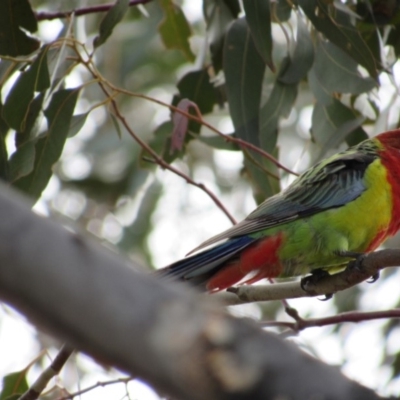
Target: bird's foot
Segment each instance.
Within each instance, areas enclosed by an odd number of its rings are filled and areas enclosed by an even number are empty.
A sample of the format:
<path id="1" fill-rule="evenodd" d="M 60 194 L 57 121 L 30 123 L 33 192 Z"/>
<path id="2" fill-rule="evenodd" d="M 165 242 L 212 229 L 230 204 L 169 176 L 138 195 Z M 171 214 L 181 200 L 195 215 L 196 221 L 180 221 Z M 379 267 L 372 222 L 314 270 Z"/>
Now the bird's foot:
<path id="1" fill-rule="evenodd" d="M 346 252 L 340 252 L 338 253 L 339 255 L 344 257 L 353 258 L 353 260 L 349 262 L 346 268 L 346 269 L 350 270 L 354 270 L 362 271 L 363 269 L 363 262 L 366 257 L 365 253 L 354 252 L 350 252 L 344 251 Z M 379 272 L 377 272 L 366 282 L 371 283 L 372 283 L 376 282 L 379 278 L 380 276 Z"/>
<path id="2" fill-rule="evenodd" d="M 316 285 L 323 278 L 330 275 L 327 271 L 321 268 L 317 268 L 312 270 L 310 275 L 308 275 L 302 278 L 300 282 L 301 288 L 306 292 L 308 292 L 306 288 L 308 284 Z M 330 299 L 334 296 L 333 295 L 332 293 L 326 293 L 324 298 L 320 299 L 321 301 L 325 301 Z"/>
<path id="3" fill-rule="evenodd" d="M 369 283 L 373 283 L 376 282 L 379 278 L 380 277 L 380 273 L 379 271 L 377 272 L 373 275 L 372 275 L 370 279 L 365 282 Z"/>

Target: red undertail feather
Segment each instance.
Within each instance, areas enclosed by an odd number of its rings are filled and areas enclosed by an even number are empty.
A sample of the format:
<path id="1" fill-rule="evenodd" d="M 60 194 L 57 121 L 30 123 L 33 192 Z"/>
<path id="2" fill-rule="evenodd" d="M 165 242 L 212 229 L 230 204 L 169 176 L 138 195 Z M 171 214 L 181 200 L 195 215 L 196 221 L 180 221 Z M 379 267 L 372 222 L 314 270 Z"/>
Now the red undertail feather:
<path id="1" fill-rule="evenodd" d="M 278 235 L 259 240 L 242 251 L 239 259 L 230 262 L 207 282 L 207 289 L 210 291 L 216 291 L 223 290 L 239 282 L 249 284 L 264 278 L 272 278 L 278 276 L 282 269 L 279 259 L 278 251 L 282 243 L 282 233 Z M 247 280 L 243 281 L 247 276 Z"/>

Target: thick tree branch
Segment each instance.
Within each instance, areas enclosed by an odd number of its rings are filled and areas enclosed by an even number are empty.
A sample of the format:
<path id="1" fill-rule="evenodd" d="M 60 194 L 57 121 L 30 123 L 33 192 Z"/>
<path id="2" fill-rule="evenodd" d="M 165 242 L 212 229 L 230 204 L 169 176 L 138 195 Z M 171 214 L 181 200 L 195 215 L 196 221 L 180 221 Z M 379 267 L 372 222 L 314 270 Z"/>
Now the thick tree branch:
<path id="1" fill-rule="evenodd" d="M 147 274 L 136 272 L 117 255 L 95 245 L 85 238 L 33 214 L 20 199 L 5 186 L 0 184 L 0 298 L 23 313 L 38 326 L 54 334 L 76 348 L 100 360 L 141 378 L 177 399 L 206 400 L 216 399 L 233 400 L 245 399 L 262 400 L 283 398 L 297 400 L 317 398 L 333 400 L 375 400 L 379 398 L 376 394 L 341 375 L 337 368 L 321 363 L 274 335 L 264 332 L 251 322 L 233 318 L 211 300 L 190 291 L 183 286 L 159 281 Z"/>
<path id="2" fill-rule="evenodd" d="M 36 13 L 36 17 L 37 21 L 49 20 L 58 19 L 68 18 L 73 14 L 76 16 L 80 16 L 89 14 L 94 13 L 105 12 L 109 10 L 115 3 L 110 3 L 108 4 L 104 4 L 92 6 L 84 7 L 77 9 L 67 11 L 53 12 L 40 12 Z M 130 0 L 129 6 L 133 6 L 141 4 L 146 4 L 152 0 Z"/>
<path id="3" fill-rule="evenodd" d="M 285 283 L 277 283 L 269 285 L 243 286 L 229 288 L 227 292 L 218 293 L 213 296 L 228 305 L 237 305 L 252 302 L 265 301 L 322 296 L 335 293 L 349 288 L 369 279 L 378 273 L 382 268 L 400 266 L 400 249 L 386 249 L 367 254 L 360 264 L 359 268 L 348 268 L 341 272 L 331 275 L 327 275 L 320 278 L 314 282 L 310 281 L 305 284 L 303 289 L 298 281 Z"/>

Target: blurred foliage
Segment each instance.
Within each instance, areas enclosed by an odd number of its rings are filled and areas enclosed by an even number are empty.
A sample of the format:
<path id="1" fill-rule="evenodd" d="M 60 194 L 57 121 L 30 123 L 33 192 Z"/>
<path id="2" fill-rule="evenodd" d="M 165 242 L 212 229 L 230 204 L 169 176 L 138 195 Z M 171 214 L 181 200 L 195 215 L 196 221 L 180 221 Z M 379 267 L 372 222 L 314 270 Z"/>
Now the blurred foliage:
<path id="1" fill-rule="evenodd" d="M 233 141 L 240 139 L 258 147 L 274 156 L 291 169 L 301 172 L 311 163 L 347 144 L 352 145 L 371 135 L 399 126 L 398 58 L 400 54 L 400 1 L 366 0 L 329 1 L 313 0 L 246 0 L 242 11 L 239 0 L 204 0 L 197 15 L 191 1 L 155 0 L 129 7 L 127 0 L 118 0 L 108 12 L 90 12 L 81 16 L 51 18 L 52 13 L 82 8 L 80 1 L 60 2 L 38 0 L 15 2 L 8 0 L 0 4 L 0 86 L 2 93 L 0 120 L 0 177 L 68 224 L 69 218 L 105 242 L 149 265 L 153 263 L 154 249 L 149 248 L 148 239 L 154 228 L 154 219 L 164 194 L 170 189 L 160 179 L 157 170 L 172 165 L 194 180 L 201 166 L 207 165 L 214 176 L 213 187 L 217 195 L 234 195 L 251 187 L 256 203 L 275 193 L 292 178 L 258 153 Z M 364 291 L 356 288 L 335 296 L 335 309 L 339 312 L 359 309 Z M 240 172 L 233 174 L 216 162 L 216 154 L 221 150 L 244 154 Z M 181 115 L 189 120 L 176 128 L 173 116 L 186 98 L 198 106 L 200 116 L 190 107 Z M 393 376 L 399 376 L 399 352 L 387 353 L 382 362 L 393 367 Z M 264 318 L 276 318 L 282 310 L 278 303 L 262 306 Z M 183 138 L 181 150 L 170 145 L 173 132 Z M 234 212 L 241 217 L 247 212 L 243 201 L 239 201 Z M 399 328 L 393 320 L 386 328 L 385 336 Z M 106 3 L 101 0 L 90 0 L 87 7 Z M 382 282 L 391 279 L 391 274 L 385 274 Z"/>

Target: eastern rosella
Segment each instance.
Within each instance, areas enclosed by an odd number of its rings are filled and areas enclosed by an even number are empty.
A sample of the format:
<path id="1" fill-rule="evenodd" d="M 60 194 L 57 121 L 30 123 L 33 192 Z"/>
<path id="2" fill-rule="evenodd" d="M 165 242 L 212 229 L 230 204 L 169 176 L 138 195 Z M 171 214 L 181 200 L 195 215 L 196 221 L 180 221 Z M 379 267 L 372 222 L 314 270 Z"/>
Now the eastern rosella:
<path id="1" fill-rule="evenodd" d="M 345 266 L 350 260 L 345 254 L 349 252 L 365 253 L 373 251 L 387 238 L 395 234 L 400 229 L 400 130 L 393 130 L 376 136 L 320 162 L 298 177 L 293 183 L 280 193 L 267 199 L 244 220 L 231 228 L 211 238 L 196 248 L 194 252 L 209 246 L 213 246 L 161 269 L 160 273 L 204 287 L 210 291 L 223 290 L 239 282 L 250 284 L 263 278 L 290 277 L 304 275 L 317 269 L 332 270 Z"/>

